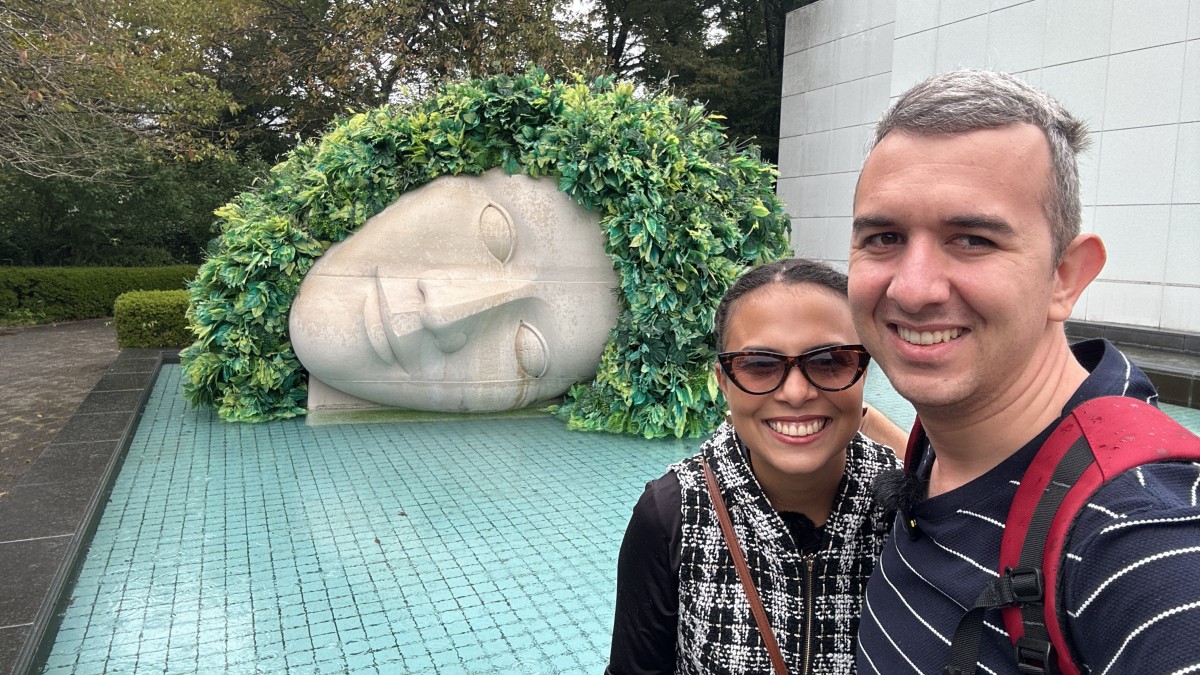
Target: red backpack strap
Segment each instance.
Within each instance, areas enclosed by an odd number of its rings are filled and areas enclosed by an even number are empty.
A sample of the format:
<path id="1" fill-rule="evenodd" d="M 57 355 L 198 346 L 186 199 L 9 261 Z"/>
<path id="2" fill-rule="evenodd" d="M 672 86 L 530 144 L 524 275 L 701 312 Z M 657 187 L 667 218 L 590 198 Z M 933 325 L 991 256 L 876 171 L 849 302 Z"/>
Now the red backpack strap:
<path id="1" fill-rule="evenodd" d="M 1055 673 L 1054 642 L 1044 632 L 1037 634 L 1038 627 L 1023 626 L 1022 608 L 1032 608 L 1038 618 L 1047 594 L 1040 546 L 1047 538 L 1052 519 L 1067 490 L 1093 461 L 1093 456 L 1074 414 L 1069 414 L 1058 425 L 1043 444 L 1025 473 L 1010 506 L 1001 545 L 998 576 L 982 588 L 979 597 L 957 624 L 943 675 L 974 675 L 986 612 L 1001 608 L 1006 628 L 1015 647 L 1018 670 L 1021 674 Z M 1061 672 L 1077 675 L 1071 663 L 1070 669 Z"/>
<path id="2" fill-rule="evenodd" d="M 920 451 L 923 447 L 925 440 L 925 436 L 921 420 L 917 417 L 914 422 L 908 438 L 904 460 L 904 470 L 909 473 L 916 473 L 923 455 Z"/>
<path id="3" fill-rule="evenodd" d="M 1054 430 L 1024 474 L 1007 517 L 1000 555 L 1000 574 L 1016 575 L 1041 587 L 1043 599 L 1001 609 L 1005 625 L 1016 650 L 1020 672 L 1078 674 L 1060 624 L 1057 600 L 1059 564 L 1063 556 L 1065 541 L 1076 516 L 1097 489 L 1123 472 L 1149 462 L 1200 458 L 1200 439 L 1155 407 L 1133 398 L 1112 396 L 1090 400 L 1073 410 Z"/>
<path id="4" fill-rule="evenodd" d="M 905 473 L 910 474 L 916 474 L 923 458 L 926 440 L 921 421 L 918 416 L 915 420 L 909 436 L 903 463 Z M 911 504 L 901 503 L 897 511 L 897 517 L 903 528 L 910 538 L 916 538 L 918 531 L 916 521 L 910 514 Z"/>

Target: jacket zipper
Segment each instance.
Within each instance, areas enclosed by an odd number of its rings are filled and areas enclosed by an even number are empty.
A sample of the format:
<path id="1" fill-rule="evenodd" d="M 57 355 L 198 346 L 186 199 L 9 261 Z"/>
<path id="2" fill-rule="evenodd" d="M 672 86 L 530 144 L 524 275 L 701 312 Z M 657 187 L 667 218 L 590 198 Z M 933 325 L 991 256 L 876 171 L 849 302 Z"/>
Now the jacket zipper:
<path id="1" fill-rule="evenodd" d="M 805 637 L 803 675 L 809 675 L 812 651 L 813 591 L 814 561 L 816 554 L 810 554 L 804 557 L 806 571 L 805 578 Z"/>

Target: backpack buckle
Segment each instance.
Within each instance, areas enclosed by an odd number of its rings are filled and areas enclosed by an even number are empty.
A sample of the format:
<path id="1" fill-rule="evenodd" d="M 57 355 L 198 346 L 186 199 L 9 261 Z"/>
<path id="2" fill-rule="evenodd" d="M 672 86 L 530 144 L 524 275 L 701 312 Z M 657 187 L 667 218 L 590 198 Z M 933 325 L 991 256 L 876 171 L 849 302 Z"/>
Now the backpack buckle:
<path id="1" fill-rule="evenodd" d="M 1009 580 L 1009 585 L 1012 592 L 1014 604 L 1020 604 L 1041 602 L 1045 594 L 1044 580 L 1042 570 L 1038 567 L 1006 568 L 1006 574 Z"/>
<path id="2" fill-rule="evenodd" d="M 1057 661 L 1053 645 L 1047 641 L 1035 640 L 1024 636 L 1018 639 L 1014 647 L 1018 671 L 1022 675 L 1058 675 Z"/>

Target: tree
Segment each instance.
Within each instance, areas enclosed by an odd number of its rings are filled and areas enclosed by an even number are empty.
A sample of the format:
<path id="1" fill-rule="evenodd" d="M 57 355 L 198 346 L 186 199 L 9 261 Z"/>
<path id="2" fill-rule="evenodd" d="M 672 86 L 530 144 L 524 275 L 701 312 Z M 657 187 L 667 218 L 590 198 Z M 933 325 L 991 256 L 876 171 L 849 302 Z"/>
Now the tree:
<path id="1" fill-rule="evenodd" d="M 126 264 L 195 259 L 211 233 L 212 210 L 248 186 L 265 161 L 272 162 L 295 145 L 296 137 L 314 137 L 339 115 L 421 95 L 436 82 L 481 73 L 514 72 L 536 62 L 556 73 L 586 66 L 591 53 L 553 0 L 216 0 L 205 4 L 157 0 L 13 0 L 0 3 L 0 190 L 0 264 Z"/>
<path id="2" fill-rule="evenodd" d="M 713 15 L 714 30 L 722 35 L 721 39 L 707 48 L 704 61 L 705 69 L 697 73 L 697 79 L 689 89 L 690 93 L 700 99 L 709 101 L 713 109 L 722 113 L 728 119 L 731 133 L 736 138 L 756 143 L 769 161 L 777 162 L 783 67 L 787 13 L 816 0 L 726 0 L 716 4 Z"/>
<path id="3" fill-rule="evenodd" d="M 765 158 L 776 162 L 786 14 L 815 0 L 703 0 L 692 2 L 669 0 L 595 0 L 589 13 L 595 41 L 604 45 L 607 67 L 616 74 L 635 77 L 651 87 L 668 82 L 679 94 L 705 102 L 710 109 L 724 116 L 730 135 L 739 141 L 758 144 Z"/>
<path id="4" fill-rule="evenodd" d="M 718 0 L 595 0 L 588 14 L 591 26 L 590 40 L 603 51 L 605 68 L 611 73 L 622 78 L 635 78 L 648 83 L 656 83 L 668 77 L 679 77 L 676 68 L 694 66 L 698 57 L 704 53 L 706 35 L 710 20 L 706 15 Z"/>
<path id="5" fill-rule="evenodd" d="M 201 262 L 207 243 L 216 235 L 214 210 L 226 203 L 267 170 L 261 160 L 224 155 L 189 161 L 160 162 L 137 160 L 113 169 L 131 179 L 121 183 L 59 177 L 47 178 L 36 177 L 10 169 L 0 171 L 0 264 L 27 266 L 70 266 L 87 265 L 130 266 Z"/>
<path id="6" fill-rule="evenodd" d="M 269 149 L 267 154 L 274 158 L 293 145 L 292 136 L 310 137 L 320 132 L 336 115 L 422 96 L 442 81 L 486 74 L 519 72 L 534 63 L 553 73 L 587 68 L 592 54 L 570 18 L 554 12 L 559 3 L 548 0 L 245 0 L 245 17 L 236 29 L 214 34 L 207 47 L 210 76 L 239 103 L 239 111 L 225 120 L 237 129 L 241 143 Z"/>
<path id="7" fill-rule="evenodd" d="M 198 70 L 200 53 L 193 39 L 221 8 L 210 3 L 202 9 L 170 0 L 8 0 L 0 6 L 0 166 L 33 176 L 116 181 L 126 163 L 154 149 L 191 157 L 213 152 L 219 144 L 205 128 L 216 120 L 219 113 L 234 106 L 230 97 Z"/>

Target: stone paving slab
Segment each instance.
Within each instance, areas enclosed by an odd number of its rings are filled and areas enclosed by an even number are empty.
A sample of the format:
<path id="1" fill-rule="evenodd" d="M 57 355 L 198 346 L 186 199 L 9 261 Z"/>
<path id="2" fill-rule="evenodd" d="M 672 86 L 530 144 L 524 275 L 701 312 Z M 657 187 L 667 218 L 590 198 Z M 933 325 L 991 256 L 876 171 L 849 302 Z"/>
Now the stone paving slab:
<path id="1" fill-rule="evenodd" d="M 0 402 L 0 500 L 4 499 L 55 437 L 108 369 L 119 353 L 111 318 L 17 328 L 0 327 Z"/>
<path id="2" fill-rule="evenodd" d="M 162 350 L 153 350 L 153 358 L 147 358 L 146 350 L 122 350 L 80 405 L 0 503 L 0 568 L 13 570 L 10 575 L 0 575 L 0 598 L 12 598 L 10 602 L 0 602 L 0 627 L 10 629 L 28 628 L 21 645 L 12 657 L 6 657 L 7 644 L 17 633 L 0 635 L 0 672 L 10 671 L 16 675 L 26 675 L 36 663 L 43 640 L 61 610 L 69 584 L 97 522 L 114 476 L 134 431 L 150 385 L 161 362 Z"/>
<path id="3" fill-rule="evenodd" d="M 114 441 L 96 443 L 93 435 L 114 436 L 112 413 L 136 407 L 142 391 L 91 394 L 120 356 L 110 318 L 28 327 L 0 327 L 0 461 L 0 569 L 6 570 L 0 577 L 0 674 L 9 672 L 31 648 L 33 635 L 46 625 L 46 615 L 65 580 L 70 554 L 80 546 L 85 513 L 101 488 L 102 478 L 113 459 Z M 113 372 L 124 379 L 145 368 L 121 367 Z"/>

